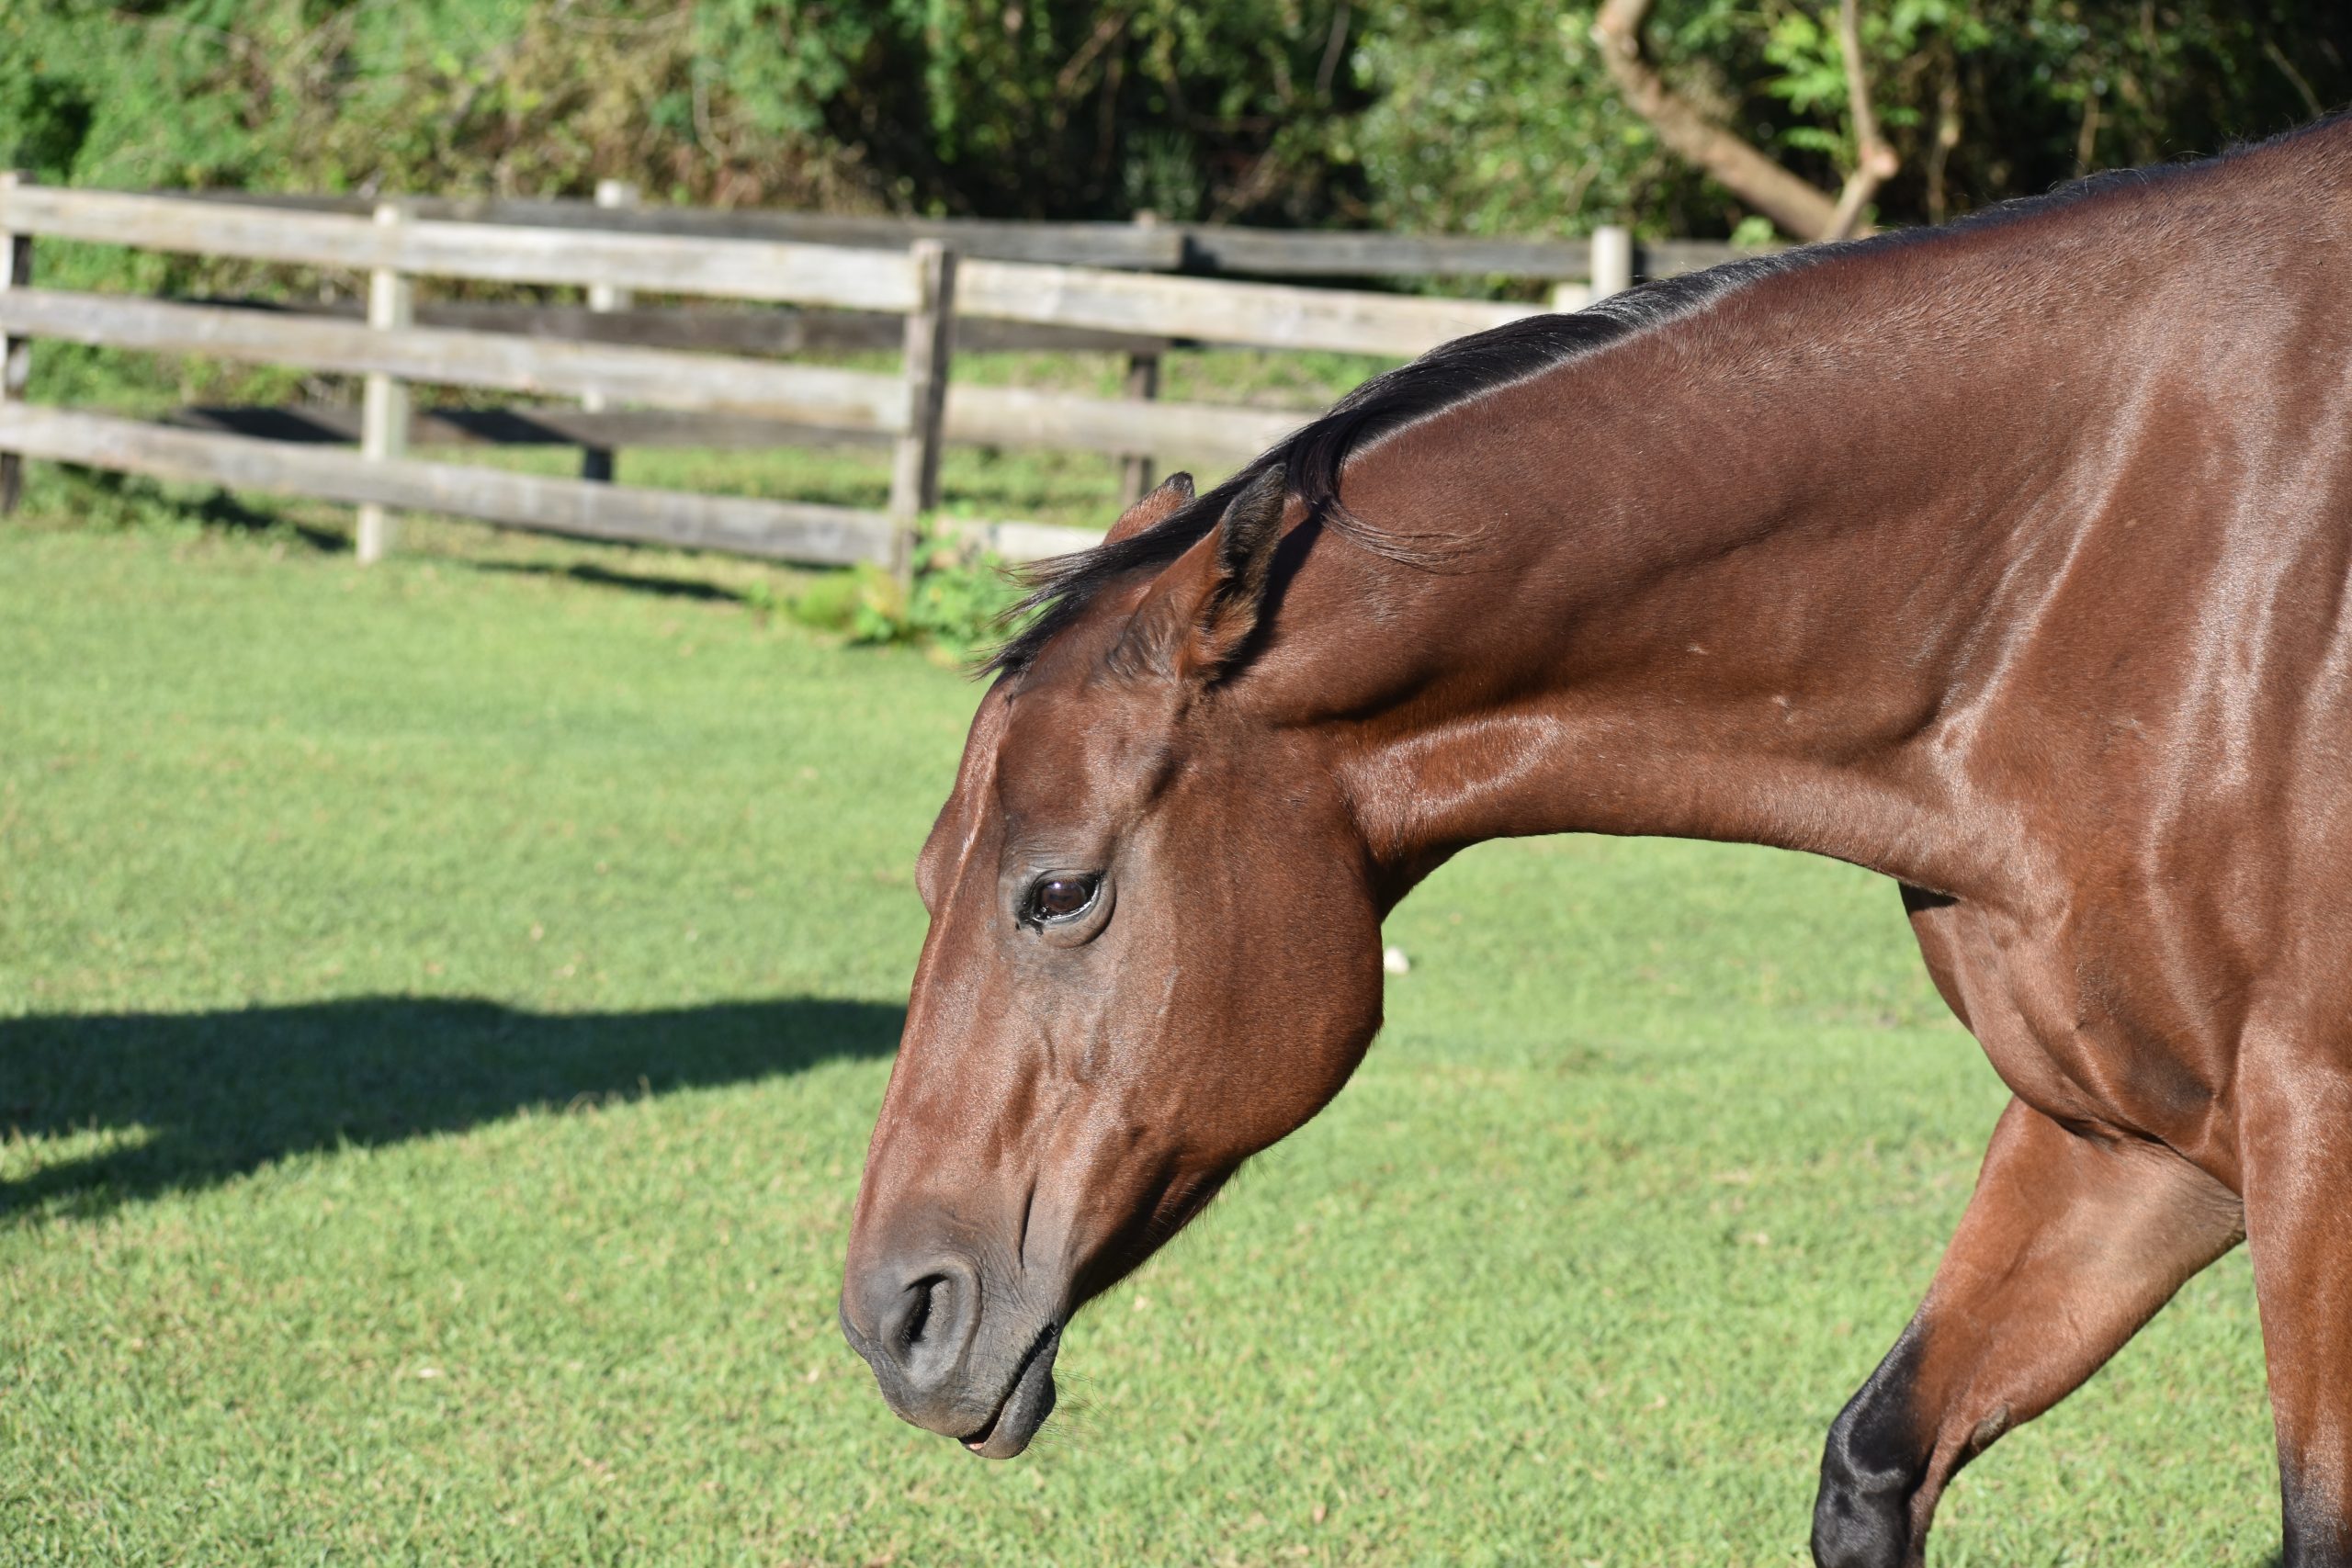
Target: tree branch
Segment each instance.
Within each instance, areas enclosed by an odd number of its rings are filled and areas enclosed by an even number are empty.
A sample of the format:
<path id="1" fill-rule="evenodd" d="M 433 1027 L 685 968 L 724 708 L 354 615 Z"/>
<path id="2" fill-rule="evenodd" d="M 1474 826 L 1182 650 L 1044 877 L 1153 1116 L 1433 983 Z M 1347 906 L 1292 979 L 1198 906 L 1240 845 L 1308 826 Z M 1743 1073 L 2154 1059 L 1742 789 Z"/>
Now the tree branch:
<path id="1" fill-rule="evenodd" d="M 1713 121 L 1698 107 L 1670 89 L 1643 52 L 1639 34 L 1654 0 L 1604 0 L 1590 30 L 1612 80 L 1633 110 L 1649 124 L 1668 148 L 1703 170 L 1741 199 L 1792 235 L 1810 240 L 1826 231 L 1836 211 L 1831 198 Z"/>
<path id="2" fill-rule="evenodd" d="M 1871 105 L 1860 47 L 1857 0 L 1841 0 L 1840 33 L 1859 150 L 1858 164 L 1836 199 L 1779 164 L 1669 87 L 1642 50 L 1641 30 L 1655 0 L 1603 0 L 1590 32 L 1618 91 L 1669 150 L 1694 164 L 1790 234 L 1804 240 L 1840 238 L 1860 231 L 1859 216 L 1875 191 L 1899 167 L 1895 155 L 1881 136 Z"/>
<path id="3" fill-rule="evenodd" d="M 1844 184 L 1829 225 L 1819 237 L 1827 240 L 1842 239 L 1858 232 L 1861 212 L 1882 184 L 1899 170 L 1899 159 L 1880 133 L 1871 103 L 1860 36 L 1858 0 L 1840 0 L 1839 35 L 1857 149 L 1857 164 Z"/>

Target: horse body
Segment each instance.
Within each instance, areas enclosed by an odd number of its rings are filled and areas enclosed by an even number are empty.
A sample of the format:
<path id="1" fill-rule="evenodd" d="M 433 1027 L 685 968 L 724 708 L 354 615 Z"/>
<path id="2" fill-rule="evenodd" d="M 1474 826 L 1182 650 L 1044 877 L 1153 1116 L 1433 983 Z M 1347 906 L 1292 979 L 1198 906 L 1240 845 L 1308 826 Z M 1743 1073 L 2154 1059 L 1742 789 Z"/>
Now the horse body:
<path id="1" fill-rule="evenodd" d="M 2337 121 L 2202 166 L 2091 185 L 1948 228 L 1747 265 L 1457 344 L 1367 388 L 1217 491 L 1167 486 L 1046 584 L 1044 618 L 1006 653 L 921 869 L 933 922 L 856 1213 L 842 1321 L 901 1414 L 996 1454 L 1017 1452 L 1047 1412 L 1059 1326 L 1195 1213 L 1229 1172 L 1336 1093 L 1378 1027 L 1378 919 L 1447 855 L 1487 837 L 1578 830 L 1751 840 L 1838 856 L 1896 877 L 1931 975 L 2013 1091 L 1965 1218 L 1917 1317 L 1831 1429 L 1813 1547 L 1825 1564 L 1919 1562 L 1937 1498 L 1961 1464 L 2086 1379 L 2188 1276 L 2251 1234 L 2280 1443 L 2290 1562 L 2352 1563 L 2352 1247 L 2330 1233 L 2352 1194 L 2352 927 L 2335 906 L 2352 861 L 2345 768 L 2352 716 L 2352 122 Z"/>

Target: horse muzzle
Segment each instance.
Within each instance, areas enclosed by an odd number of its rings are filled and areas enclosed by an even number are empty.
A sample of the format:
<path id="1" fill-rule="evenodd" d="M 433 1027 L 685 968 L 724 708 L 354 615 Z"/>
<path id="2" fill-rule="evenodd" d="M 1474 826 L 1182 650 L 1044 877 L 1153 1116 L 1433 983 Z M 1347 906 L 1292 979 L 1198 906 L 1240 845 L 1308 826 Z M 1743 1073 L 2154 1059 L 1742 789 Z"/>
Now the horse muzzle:
<path id="1" fill-rule="evenodd" d="M 1055 1407 L 1053 1369 L 1062 1325 L 1053 1315 L 1023 1310 L 1017 1292 L 1002 1286 L 991 1291 L 978 1268 L 960 1258 L 944 1255 L 910 1263 L 883 1257 L 853 1269 L 844 1282 L 840 1314 L 844 1336 L 875 1373 L 880 1393 L 896 1415 L 916 1426 L 956 1438 L 976 1454 L 993 1459 L 1012 1458 L 1023 1450 Z"/>

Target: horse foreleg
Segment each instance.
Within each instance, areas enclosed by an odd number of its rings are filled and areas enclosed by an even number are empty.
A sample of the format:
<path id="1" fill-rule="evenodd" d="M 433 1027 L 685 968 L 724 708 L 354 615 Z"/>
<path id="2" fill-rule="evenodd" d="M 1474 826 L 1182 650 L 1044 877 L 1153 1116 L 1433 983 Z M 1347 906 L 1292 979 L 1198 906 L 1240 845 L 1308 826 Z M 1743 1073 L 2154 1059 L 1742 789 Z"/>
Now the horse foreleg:
<path id="1" fill-rule="evenodd" d="M 2240 1240 L 2243 1216 L 2234 1194 L 2163 1148 L 2078 1136 L 2014 1099 L 1998 1122 L 1974 1193 L 1922 1305 L 1891 1352 L 1831 1427 L 1815 1515 L 1812 1549 L 1822 1568 L 1897 1568 L 1919 1563 L 1936 1502 L 1955 1472 L 2004 1432 L 2048 1409 L 2087 1379 L 2189 1278 Z"/>
<path id="2" fill-rule="evenodd" d="M 2243 1072 L 2241 1129 L 2248 1230 L 2280 1462 L 2284 1528 L 2283 1568 L 2345 1568 L 2352 1563 L 2352 1082 L 2339 1066 L 2250 1063 Z"/>

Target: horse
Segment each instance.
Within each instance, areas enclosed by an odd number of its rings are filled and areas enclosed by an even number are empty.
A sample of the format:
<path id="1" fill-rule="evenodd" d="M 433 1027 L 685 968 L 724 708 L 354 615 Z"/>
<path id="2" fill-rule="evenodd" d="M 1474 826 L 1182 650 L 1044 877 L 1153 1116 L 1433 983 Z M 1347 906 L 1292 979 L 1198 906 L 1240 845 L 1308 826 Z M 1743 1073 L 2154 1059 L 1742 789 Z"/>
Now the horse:
<path id="1" fill-rule="evenodd" d="M 1962 1465 L 2080 1386 L 2195 1273 L 2249 1240 L 2279 1458 L 2285 1563 L 2352 1565 L 2352 919 L 2336 898 L 2352 869 L 2352 116 L 2200 162 L 2084 181 L 1948 225 L 1742 261 L 1460 339 L 1368 382 L 1216 487 L 1172 478 L 1122 515 L 1098 547 L 1035 568 L 1027 619 L 1001 648 L 916 878 L 931 920 L 852 1218 L 840 1322 L 898 1415 L 991 1458 L 1019 1454 L 1050 1413 L 1064 1326 L 1205 1206 L 1240 1164 L 1311 1118 L 1343 1085 L 1382 1023 L 1382 917 L 1448 856 L 1487 839 L 1576 831 L 1748 841 L 1837 857 L 1893 879 L 1933 982 L 2010 1090 L 1962 1218 L 1915 1315 L 1828 1428 L 1809 1545 L 1823 1568 L 1919 1564 L 1939 1500 Z"/>

